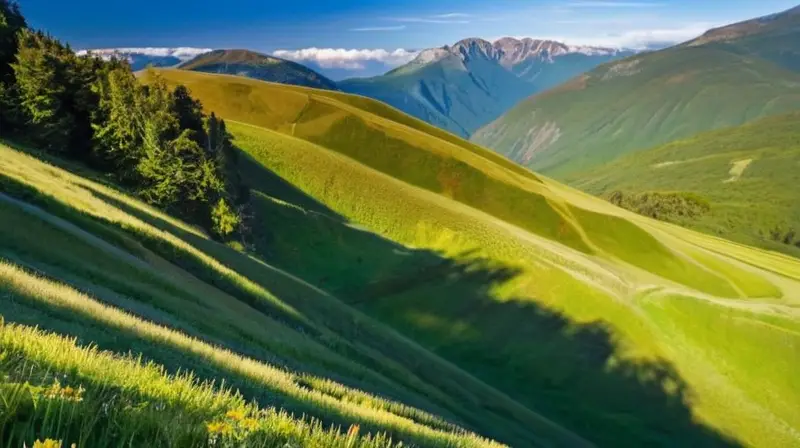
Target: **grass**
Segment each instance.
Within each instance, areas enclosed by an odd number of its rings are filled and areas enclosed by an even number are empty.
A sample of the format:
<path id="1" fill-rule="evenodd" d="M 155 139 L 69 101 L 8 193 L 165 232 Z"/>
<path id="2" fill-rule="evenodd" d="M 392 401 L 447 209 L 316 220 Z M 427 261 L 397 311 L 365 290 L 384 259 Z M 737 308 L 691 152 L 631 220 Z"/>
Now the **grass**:
<path id="1" fill-rule="evenodd" d="M 238 276 L 238 297 L 231 296 L 192 275 L 146 248 L 158 236 L 170 235 L 172 244 L 189 248 L 182 240 L 103 202 L 90 191 L 69 182 L 73 181 L 117 197 L 144 212 L 158 213 L 141 204 L 90 182 L 6 149 L 3 175 L 15 173 L 40 182 L 39 186 L 63 198 L 68 194 L 72 204 L 85 206 L 83 213 L 92 211 L 110 222 L 82 221 L 83 228 L 101 235 L 114 233 L 113 218 L 125 223 L 117 237 L 138 250 L 137 255 L 147 260 L 147 271 L 139 272 L 130 266 L 132 260 L 107 258 L 94 241 L 86 242 L 66 228 L 38 220 L 26 211 L 4 206 L 3 258 L 72 283 L 114 305 L 203 339 L 295 371 L 295 392 L 303 394 L 304 389 L 313 386 L 323 391 L 320 396 L 370 413 L 375 406 L 425 422 L 435 428 L 455 429 L 452 424 L 430 414 L 351 389 L 309 374 L 320 372 L 385 396 L 401 397 L 410 402 L 418 402 L 442 415 L 459 420 L 413 389 L 420 387 L 426 395 L 442 398 L 442 393 L 419 383 L 415 376 L 395 362 L 374 353 L 367 347 L 354 348 L 330 330 L 311 325 L 304 331 L 285 320 L 296 313 L 286 309 L 273 320 L 268 313 L 260 313 L 239 300 L 247 292 L 269 297 L 265 289 Z M 54 315 L 57 306 L 50 302 L 42 303 L 43 294 L 9 295 L 12 287 L 5 283 L 4 303 L 23 302 L 3 311 L 4 318 L 55 329 L 124 351 L 134 347 L 150 359 L 158 359 L 171 370 L 192 369 L 209 380 L 223 378 L 236 383 L 253 398 L 267 399 L 272 404 L 330 422 L 332 414 L 298 400 L 292 406 L 284 394 L 261 386 L 255 389 L 247 375 L 230 370 L 229 362 L 214 369 L 195 355 L 187 356 L 187 346 L 165 348 L 141 338 L 143 321 L 124 331 L 111 317 L 102 324 L 87 310 L 65 309 Z M 379 365 L 381 370 L 403 375 L 408 384 L 400 385 L 378 373 L 355 362 L 352 358 Z M 395 336 L 399 356 L 428 357 L 407 344 Z M 59 202 L 37 191 L 38 199 L 27 198 L 60 214 Z M 293 294 L 309 293 L 315 301 L 326 299 L 310 287 L 299 282 Z M 193 235 L 209 246 L 233 255 L 237 253 L 186 230 L 181 236 Z M 21 195 L 19 185 L 7 179 L 3 190 Z M 267 268 L 260 268 L 261 277 L 267 284 L 276 281 Z M 348 316 L 349 331 L 359 331 L 358 317 Z M 206 271 L 223 270 L 222 266 L 207 257 Z M 71 214 L 63 217 L 80 221 L 86 215 L 65 207 Z M 284 279 L 283 293 L 292 288 L 292 280 Z M 329 317 L 341 319 L 343 314 L 328 311 Z M 69 324 L 76 319 L 84 319 L 85 325 Z M 62 247 L 63 251 L 51 251 L 52 244 Z M 220 284 L 225 273 L 219 274 L 214 283 Z M 382 331 L 365 327 L 366 334 Z M 48 246 L 37 246 L 37 241 L 48 241 Z M 26 277 L 28 285 L 35 283 L 33 278 Z M 127 339 L 119 340 L 122 333 L 128 333 Z M 283 374 L 283 383 L 292 378 Z M 238 255 L 241 264 L 247 257 Z M 253 260 L 250 267 L 261 266 Z M 389 342 L 378 337 L 375 342 Z M 393 339 L 385 331 L 383 337 Z M 176 256 L 164 251 L 166 257 Z M 373 327 L 367 320 L 363 325 Z"/>
<path id="2" fill-rule="evenodd" d="M 711 45 L 679 47 L 647 53 L 604 65 L 561 86 L 523 101 L 496 121 L 478 130 L 471 139 L 542 173 L 561 179 L 586 171 L 630 153 L 692 136 L 698 133 L 742 124 L 755 119 L 796 110 L 800 93 L 800 74 L 778 66 L 753 54 L 745 54 L 734 46 Z"/>
<path id="3" fill-rule="evenodd" d="M 8 148 L 0 148 L 1 191 L 23 203 L 3 199 L 0 252 L 7 274 L 0 293 L 5 320 L 21 331 L 38 324 L 43 331 L 79 338 L 71 343 L 79 348 L 93 343 L 116 360 L 130 353 L 158 366 L 166 379 L 192 372 L 197 383 L 225 380 L 225 388 L 258 408 L 290 411 L 298 432 L 312 419 L 344 436 L 356 424 L 360 433 L 423 446 L 469 446 L 491 444 L 483 436 L 515 446 L 733 446 L 746 445 L 791 446 L 797 442 L 798 388 L 791 370 L 798 358 L 795 332 L 800 304 L 800 261 L 718 239 L 638 215 L 517 167 L 465 142 L 440 138 L 412 119 L 390 120 L 391 110 L 361 98 L 229 77 L 164 71 L 174 83 L 184 77 L 207 108 L 222 109 L 242 153 L 239 169 L 253 190 L 252 236 L 243 252 L 210 240 L 201 232 L 148 207 L 83 171 L 79 176 Z M 229 409 L 191 421 L 224 424 Z M 51 384 L 27 374 L 7 379 L 7 383 Z M 68 384 L 90 389 L 88 375 Z M 19 356 L 36 364 L 35 349 Z M 19 351 L 35 343 L 21 338 Z"/>
<path id="4" fill-rule="evenodd" d="M 792 113 L 763 119 L 746 125 L 700 134 L 690 138 L 633 154 L 587 172 L 571 176 L 568 181 L 579 188 L 596 195 L 607 196 L 617 191 L 638 195 L 677 189 L 683 194 L 694 195 L 709 204 L 709 211 L 698 214 L 668 214 L 661 219 L 728 239 L 800 257 L 800 236 L 793 237 L 789 232 L 800 230 L 800 209 L 795 186 L 798 181 L 796 160 L 800 154 L 800 114 Z"/>

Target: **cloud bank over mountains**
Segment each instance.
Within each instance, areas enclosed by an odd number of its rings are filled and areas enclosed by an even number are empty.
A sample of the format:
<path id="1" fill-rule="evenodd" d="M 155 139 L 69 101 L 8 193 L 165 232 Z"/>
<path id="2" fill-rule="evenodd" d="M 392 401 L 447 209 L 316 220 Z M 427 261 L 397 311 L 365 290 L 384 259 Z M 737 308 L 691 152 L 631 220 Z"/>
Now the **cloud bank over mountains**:
<path id="1" fill-rule="evenodd" d="M 319 48 L 313 47 L 299 50 L 277 50 L 273 52 L 274 56 L 299 62 L 312 62 L 323 68 L 333 68 L 355 70 L 363 70 L 367 61 L 378 62 L 390 67 L 398 66 L 409 62 L 415 58 L 418 52 L 413 50 L 397 49 L 392 51 L 383 49 L 349 49 Z"/>
<path id="2" fill-rule="evenodd" d="M 183 47 L 167 48 L 144 47 L 142 48 L 121 48 L 101 49 L 81 50 L 76 53 L 80 55 L 90 52 L 103 57 L 109 57 L 114 56 L 125 57 L 129 55 L 139 55 L 155 57 L 173 57 L 182 60 L 188 60 L 205 53 L 212 51 L 212 49 L 206 48 Z"/>

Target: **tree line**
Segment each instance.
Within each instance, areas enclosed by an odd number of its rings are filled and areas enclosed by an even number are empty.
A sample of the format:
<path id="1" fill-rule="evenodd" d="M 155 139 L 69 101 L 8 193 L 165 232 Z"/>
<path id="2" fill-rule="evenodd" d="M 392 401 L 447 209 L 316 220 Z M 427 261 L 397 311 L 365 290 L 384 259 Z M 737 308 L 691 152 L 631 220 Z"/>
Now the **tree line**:
<path id="1" fill-rule="evenodd" d="M 0 136 L 85 163 L 96 169 L 112 174 L 149 203 L 163 208 L 207 229 L 219 239 L 233 238 L 240 230 L 242 209 L 248 200 L 249 191 L 237 173 L 237 154 L 223 120 L 212 114 L 204 114 L 201 103 L 192 97 L 185 85 L 172 89 L 155 73 L 150 74 L 153 81 L 145 85 L 139 82 L 126 61 L 113 58 L 105 60 L 90 54 L 79 56 L 69 47 L 46 33 L 29 29 L 16 1 L 0 0 Z"/>

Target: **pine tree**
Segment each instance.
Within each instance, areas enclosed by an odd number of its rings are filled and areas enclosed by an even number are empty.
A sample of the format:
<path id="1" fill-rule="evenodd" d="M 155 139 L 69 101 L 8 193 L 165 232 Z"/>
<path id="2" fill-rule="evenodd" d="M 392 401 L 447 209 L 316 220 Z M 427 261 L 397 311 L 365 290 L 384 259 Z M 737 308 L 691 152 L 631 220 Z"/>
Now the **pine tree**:
<path id="1" fill-rule="evenodd" d="M 135 168 L 142 155 L 143 141 L 145 126 L 145 111 L 141 109 L 144 102 L 145 89 L 138 82 L 129 68 L 113 60 L 105 67 L 103 72 L 92 86 L 93 92 L 97 95 L 99 104 L 92 114 L 92 119 L 94 151 L 97 158 L 106 162 L 107 166 L 118 173 L 123 180 L 132 180 L 135 175 Z"/>
<path id="2" fill-rule="evenodd" d="M 26 21 L 20 11 L 19 6 L 16 1 L 0 0 L 0 82 L 10 84 L 10 77 L 13 72 L 10 65 L 13 61 L 17 51 L 18 43 L 17 36 L 19 32 L 27 27 Z"/>
<path id="3" fill-rule="evenodd" d="M 63 50 L 54 40 L 42 33 L 23 30 L 19 36 L 19 49 L 16 62 L 12 64 L 19 96 L 19 109 L 28 138 L 35 144 L 40 147 L 62 153 L 68 151 L 71 141 L 71 133 L 75 126 L 75 118 L 64 104 L 68 94 L 66 75 L 63 58 Z"/>
<path id="4" fill-rule="evenodd" d="M 206 140 L 204 125 L 204 115 L 202 109 L 202 105 L 199 100 L 192 98 L 187 87 L 179 84 L 173 92 L 173 113 L 177 116 L 180 129 L 187 129 L 193 131 L 193 137 L 198 144 L 203 145 Z"/>
<path id="5" fill-rule="evenodd" d="M 18 97 L 11 64 L 15 60 L 18 44 L 17 34 L 27 27 L 25 20 L 20 11 L 17 2 L 6 0 L 0 0 L 0 136 L 6 136 L 11 134 L 19 121 L 18 110 Z"/>

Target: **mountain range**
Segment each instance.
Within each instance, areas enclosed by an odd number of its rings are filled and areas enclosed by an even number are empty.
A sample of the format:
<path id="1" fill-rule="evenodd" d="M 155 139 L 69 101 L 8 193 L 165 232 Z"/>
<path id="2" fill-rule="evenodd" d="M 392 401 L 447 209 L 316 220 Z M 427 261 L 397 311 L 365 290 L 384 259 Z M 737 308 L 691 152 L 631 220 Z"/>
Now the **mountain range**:
<path id="1" fill-rule="evenodd" d="M 336 89 L 380 100 L 416 117 L 461 136 L 465 137 L 511 108 L 519 101 L 531 95 L 557 85 L 600 64 L 634 54 L 633 50 L 585 46 L 572 46 L 549 40 L 506 38 L 491 42 L 476 38 L 464 39 L 451 46 L 423 50 L 409 63 L 396 68 L 383 75 L 369 78 L 353 78 L 335 82 L 309 67 L 283 58 L 245 50 L 160 49 L 129 49 L 91 50 L 106 57 L 117 56 L 128 60 L 136 71 L 151 65 L 158 67 L 178 66 L 188 70 L 239 75 L 266 81 L 328 89 Z"/>
<path id="2" fill-rule="evenodd" d="M 700 132 L 740 124 L 758 118 L 800 108 L 800 52 L 800 15 L 796 9 L 712 30 L 699 38 L 682 45 L 602 65 L 555 88 L 527 99 L 490 124 L 477 131 L 471 138 L 477 143 L 490 147 L 524 165 L 557 177 L 607 162 L 627 153 L 662 144 Z"/>
<path id="3" fill-rule="evenodd" d="M 338 84 L 342 90 L 381 100 L 407 113 L 461 136 L 466 136 L 506 111 L 519 101 L 537 92 L 550 88 L 600 64 L 634 54 L 631 50 L 566 45 L 555 41 L 530 39 L 516 39 L 507 37 L 493 42 L 475 38 L 464 39 L 451 46 L 424 50 L 411 62 L 378 77 L 344 80 Z"/>

